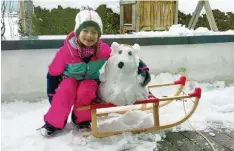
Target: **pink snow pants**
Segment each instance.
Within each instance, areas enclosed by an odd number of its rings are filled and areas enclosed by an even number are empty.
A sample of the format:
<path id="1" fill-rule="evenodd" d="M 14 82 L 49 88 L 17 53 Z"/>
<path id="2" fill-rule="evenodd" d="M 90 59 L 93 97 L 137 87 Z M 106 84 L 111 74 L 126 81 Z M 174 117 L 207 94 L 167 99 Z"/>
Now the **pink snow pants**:
<path id="1" fill-rule="evenodd" d="M 73 112 L 76 118 L 75 124 L 79 124 L 81 122 L 87 121 L 91 120 L 91 111 L 89 110 L 85 110 L 77 111 L 77 107 L 86 105 L 90 105 L 92 102 L 96 97 L 96 93 L 98 86 L 98 85 L 97 81 L 90 79 L 86 79 L 78 82 L 78 81 L 72 78 L 66 78 L 61 81 L 61 82 L 58 87 L 54 96 L 53 95 L 52 103 L 48 111 L 44 116 L 44 121 L 48 122 L 48 123 L 56 128 L 60 129 L 64 128 L 65 124 L 65 121 L 68 117 L 72 107 L 73 107 Z"/>

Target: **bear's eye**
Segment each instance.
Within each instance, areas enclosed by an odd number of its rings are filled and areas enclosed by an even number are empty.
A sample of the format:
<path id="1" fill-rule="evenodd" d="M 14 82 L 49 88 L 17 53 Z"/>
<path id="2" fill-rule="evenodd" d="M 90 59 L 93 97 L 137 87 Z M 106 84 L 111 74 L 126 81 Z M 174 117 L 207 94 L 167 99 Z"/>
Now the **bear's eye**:
<path id="1" fill-rule="evenodd" d="M 129 50 L 128 55 L 131 56 L 132 54 L 131 50 L 130 52 Z"/>
<path id="2" fill-rule="evenodd" d="M 122 50 L 119 50 L 118 53 L 121 54 L 122 52 Z"/>

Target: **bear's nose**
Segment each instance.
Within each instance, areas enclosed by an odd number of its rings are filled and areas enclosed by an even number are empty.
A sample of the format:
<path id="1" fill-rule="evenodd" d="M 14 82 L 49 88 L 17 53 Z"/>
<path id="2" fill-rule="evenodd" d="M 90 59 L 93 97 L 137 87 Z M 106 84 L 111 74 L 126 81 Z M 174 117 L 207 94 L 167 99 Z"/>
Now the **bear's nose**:
<path id="1" fill-rule="evenodd" d="M 118 66 L 120 69 L 123 68 L 124 64 L 123 62 L 119 62 L 118 65 Z"/>

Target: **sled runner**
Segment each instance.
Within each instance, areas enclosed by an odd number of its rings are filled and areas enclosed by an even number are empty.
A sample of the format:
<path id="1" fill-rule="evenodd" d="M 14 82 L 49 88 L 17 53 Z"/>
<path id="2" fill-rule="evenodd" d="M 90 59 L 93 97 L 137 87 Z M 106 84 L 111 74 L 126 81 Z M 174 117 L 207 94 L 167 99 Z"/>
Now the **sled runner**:
<path id="1" fill-rule="evenodd" d="M 143 105 L 137 109 L 144 110 L 148 110 L 152 109 L 153 111 L 153 116 L 154 122 L 153 126 L 144 128 L 138 128 L 120 131 L 104 132 L 98 132 L 97 121 L 97 117 L 99 116 L 106 115 L 110 113 L 124 113 L 128 111 L 131 111 L 125 109 L 120 111 L 114 112 L 111 110 L 107 111 L 109 112 L 102 113 L 98 113 L 97 110 L 100 109 L 106 108 L 117 107 L 116 106 L 110 103 L 106 103 L 102 102 L 86 106 L 82 106 L 77 109 L 78 110 L 91 110 L 92 123 L 91 126 L 91 133 L 93 136 L 101 138 L 101 137 L 105 137 L 120 134 L 126 132 L 131 132 L 135 133 L 144 132 L 149 132 L 173 127 L 178 125 L 184 122 L 194 113 L 196 109 L 201 96 L 201 89 L 199 88 L 195 88 L 194 91 L 186 95 L 179 95 L 182 91 L 186 81 L 186 77 L 182 76 L 179 80 L 177 80 L 172 83 L 157 85 L 148 86 L 150 87 L 148 88 L 157 87 L 167 86 L 174 85 L 179 85 L 179 87 L 177 91 L 174 96 L 170 97 L 169 96 L 165 97 L 158 98 L 156 97 L 151 97 L 146 100 L 140 100 L 135 102 L 133 106 L 136 105 Z M 182 101 L 188 98 L 189 98 L 194 102 L 193 106 L 189 112 L 181 119 L 175 122 L 167 124 L 164 125 L 160 124 L 159 111 L 160 107 L 162 107 L 172 102 L 173 101 Z M 148 104 L 152 104 L 151 105 L 150 107 L 145 106 Z M 159 104 L 162 103 L 161 105 Z M 120 107 L 122 106 L 117 106 Z"/>

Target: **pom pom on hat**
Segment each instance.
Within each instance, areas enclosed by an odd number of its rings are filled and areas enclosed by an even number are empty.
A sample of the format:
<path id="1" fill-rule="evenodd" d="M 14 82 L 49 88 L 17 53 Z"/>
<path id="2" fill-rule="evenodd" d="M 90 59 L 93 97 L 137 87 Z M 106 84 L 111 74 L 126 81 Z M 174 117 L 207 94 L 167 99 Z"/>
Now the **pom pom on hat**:
<path id="1" fill-rule="evenodd" d="M 99 37 L 101 36 L 102 32 L 102 27 L 103 27 L 101 18 L 96 11 L 93 10 L 89 8 L 87 9 L 81 10 L 76 16 L 75 20 L 76 26 L 75 24 L 74 33 L 75 31 L 76 35 L 79 35 L 82 29 L 85 28 L 89 26 L 95 27 L 97 29 Z"/>

